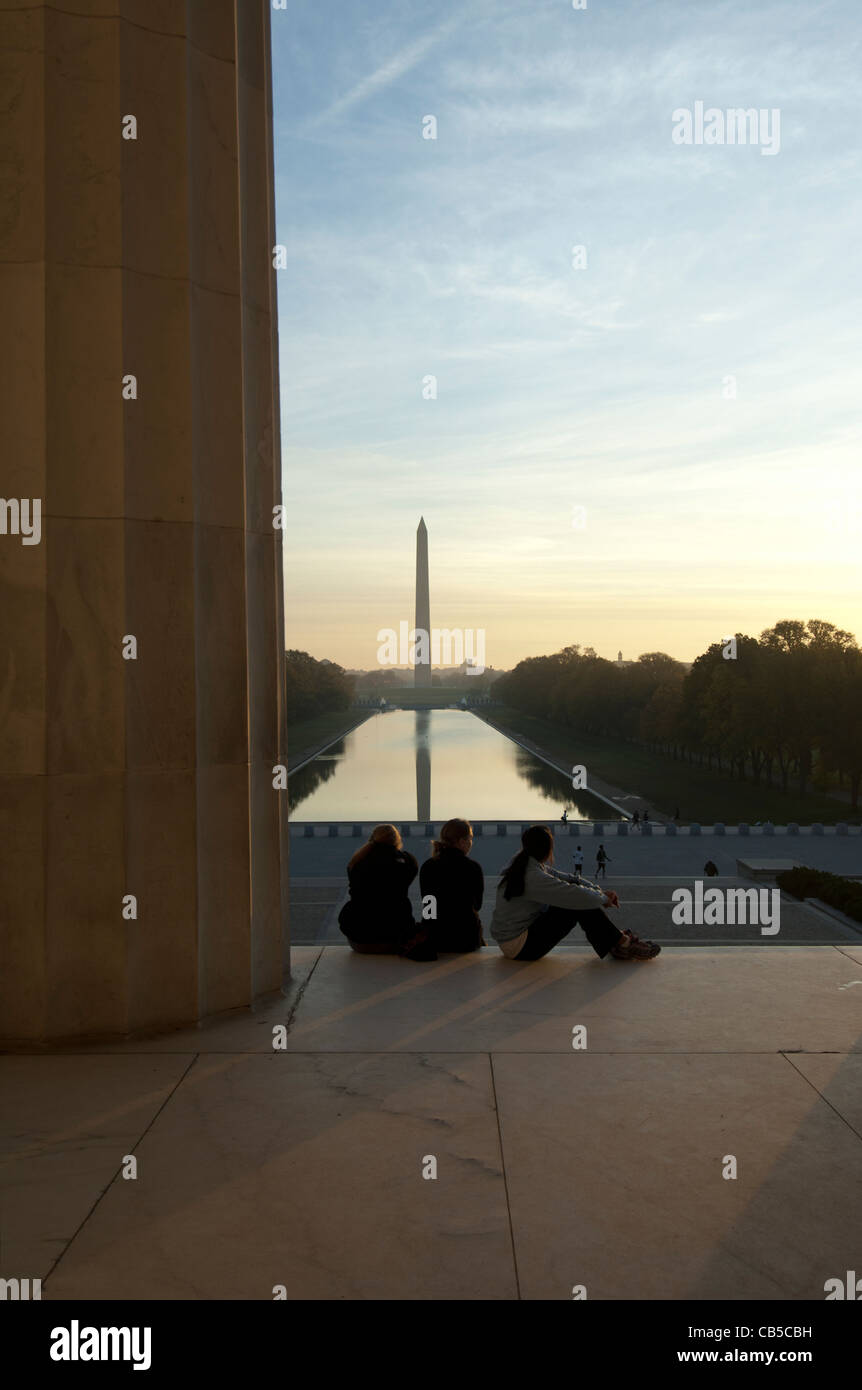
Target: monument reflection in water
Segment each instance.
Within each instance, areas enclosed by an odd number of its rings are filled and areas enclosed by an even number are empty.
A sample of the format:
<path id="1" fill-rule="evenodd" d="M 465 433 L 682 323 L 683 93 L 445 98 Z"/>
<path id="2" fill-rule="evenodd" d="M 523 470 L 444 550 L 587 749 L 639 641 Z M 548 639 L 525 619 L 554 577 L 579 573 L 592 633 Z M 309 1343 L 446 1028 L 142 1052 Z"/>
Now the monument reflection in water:
<path id="1" fill-rule="evenodd" d="M 569 779 L 467 711 L 440 709 L 378 713 L 288 777 L 288 794 L 291 818 L 298 822 L 351 821 L 432 822 L 460 816 L 479 821 L 558 821 L 565 808 L 574 820 L 611 820 L 621 818 L 609 805 L 585 791 L 573 791 Z"/>
<path id="2" fill-rule="evenodd" d="M 415 715 L 416 720 L 415 729 L 416 811 L 417 821 L 431 821 L 431 752 L 430 748 L 431 710 L 416 710 Z"/>

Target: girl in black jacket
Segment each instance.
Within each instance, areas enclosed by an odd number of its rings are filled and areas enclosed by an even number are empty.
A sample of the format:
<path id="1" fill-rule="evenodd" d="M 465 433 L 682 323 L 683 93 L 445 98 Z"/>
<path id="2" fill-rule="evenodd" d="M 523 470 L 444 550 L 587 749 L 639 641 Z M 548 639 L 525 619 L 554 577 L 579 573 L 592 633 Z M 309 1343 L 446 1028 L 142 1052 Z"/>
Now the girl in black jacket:
<path id="1" fill-rule="evenodd" d="M 455 818 L 441 826 L 440 839 L 432 842 L 433 856 L 423 863 L 420 873 L 420 888 L 423 899 L 433 897 L 436 916 L 428 922 L 436 949 L 442 952 L 471 952 L 483 945 L 482 930 L 479 914 L 483 899 L 484 879 L 481 865 L 468 857 L 474 839 L 470 822 Z"/>
<path id="2" fill-rule="evenodd" d="M 351 859 L 347 868 L 350 898 L 339 913 L 339 925 L 354 950 L 363 953 L 399 953 L 415 960 L 436 959 L 436 953 L 429 941 L 428 931 L 414 922 L 408 890 L 419 870 L 415 856 L 403 850 L 401 837 L 395 826 L 379 825 L 373 830 L 369 840 Z"/>

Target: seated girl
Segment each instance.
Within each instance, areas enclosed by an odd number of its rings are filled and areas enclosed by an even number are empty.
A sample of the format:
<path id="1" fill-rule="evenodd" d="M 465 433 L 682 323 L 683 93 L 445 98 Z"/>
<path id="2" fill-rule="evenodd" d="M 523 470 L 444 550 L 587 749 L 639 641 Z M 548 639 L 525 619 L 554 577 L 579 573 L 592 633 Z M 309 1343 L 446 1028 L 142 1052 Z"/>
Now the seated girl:
<path id="1" fill-rule="evenodd" d="M 401 836 L 394 825 L 375 826 L 367 843 L 352 856 L 347 869 L 350 897 L 339 913 L 339 926 L 355 951 L 363 953 L 398 953 L 415 960 L 437 959 L 426 926 L 416 926 L 407 890 L 419 871 L 415 856 L 403 850 Z"/>
<path id="2" fill-rule="evenodd" d="M 469 822 L 455 818 L 442 825 L 439 839 L 432 842 L 432 857 L 424 862 L 420 871 L 420 888 L 423 900 L 432 896 L 435 916 L 426 922 L 438 952 L 471 952 L 484 945 L 479 914 L 483 899 L 484 877 L 481 864 L 468 858 L 473 841 L 472 827 Z"/>
<path id="3" fill-rule="evenodd" d="M 505 956 L 530 962 L 543 957 L 579 924 L 600 959 L 609 954 L 620 960 L 646 960 L 654 958 L 662 949 L 657 944 L 641 940 L 630 932 L 621 932 L 601 909 L 619 906 L 618 895 L 552 869 L 554 837 L 546 826 L 531 826 L 522 834 L 522 848 L 501 875 L 490 931 Z"/>

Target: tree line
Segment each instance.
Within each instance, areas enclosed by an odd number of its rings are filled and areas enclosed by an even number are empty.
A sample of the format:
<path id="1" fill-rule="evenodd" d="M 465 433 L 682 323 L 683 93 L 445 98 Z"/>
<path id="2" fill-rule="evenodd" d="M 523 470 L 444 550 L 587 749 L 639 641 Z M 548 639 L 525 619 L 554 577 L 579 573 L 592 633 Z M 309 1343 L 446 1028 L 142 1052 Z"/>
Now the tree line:
<path id="1" fill-rule="evenodd" d="M 304 651 L 288 650 L 285 655 L 287 721 L 294 723 L 324 712 L 349 709 L 354 696 L 354 678 L 346 674 L 343 668 L 325 659 L 319 661 Z"/>
<path id="2" fill-rule="evenodd" d="M 712 645 L 688 667 L 662 652 L 649 652 L 625 667 L 598 657 L 593 649 L 572 645 L 551 656 L 527 658 L 498 680 L 494 694 L 515 709 L 574 728 L 587 735 L 638 742 L 655 751 L 717 769 L 742 780 L 779 785 L 785 793 L 792 780 L 804 796 L 815 778 L 821 787 L 848 786 L 853 810 L 857 810 L 862 779 L 862 655 L 854 636 L 823 620 L 783 620 L 756 638 L 740 634 Z"/>

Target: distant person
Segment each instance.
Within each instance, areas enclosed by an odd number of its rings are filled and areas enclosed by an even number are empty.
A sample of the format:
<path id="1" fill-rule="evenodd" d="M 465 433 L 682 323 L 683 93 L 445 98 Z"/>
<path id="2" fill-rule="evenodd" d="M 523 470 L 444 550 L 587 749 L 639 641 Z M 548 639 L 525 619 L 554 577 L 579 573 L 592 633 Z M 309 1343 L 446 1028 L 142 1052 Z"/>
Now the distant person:
<path id="1" fill-rule="evenodd" d="M 638 830 L 640 825 L 640 818 L 639 811 L 636 809 L 633 814 L 632 819 L 632 823 L 633 829 Z"/>
<path id="2" fill-rule="evenodd" d="M 339 926 L 354 950 L 361 953 L 402 954 L 413 960 L 430 960 L 437 957 L 427 929 L 415 923 L 407 889 L 419 873 L 415 856 L 403 850 L 400 832 L 391 824 L 375 826 L 367 843 L 354 854 L 347 867 L 350 897 L 339 913 Z"/>
<path id="3" fill-rule="evenodd" d="M 420 888 L 423 899 L 433 896 L 436 916 L 424 923 L 437 952 L 471 952 L 484 945 L 479 911 L 483 901 L 484 877 L 481 865 L 468 857 L 473 843 L 472 827 L 468 821 L 456 818 L 448 821 L 441 827 L 440 837 L 432 842 L 432 856 L 423 863 L 420 872 Z"/>
<path id="4" fill-rule="evenodd" d="M 579 844 L 573 856 L 575 873 L 577 877 L 581 877 L 582 875 L 584 860 L 584 856 L 582 848 Z"/>
<path id="5" fill-rule="evenodd" d="M 609 857 L 606 852 L 603 844 L 600 844 L 597 854 L 596 867 L 597 878 L 604 874 L 606 879 L 606 865 L 609 861 Z"/>
<path id="6" fill-rule="evenodd" d="M 704 872 L 708 877 L 718 876 L 719 870 L 713 861 L 708 860 L 704 867 Z"/>
<path id="7" fill-rule="evenodd" d="M 568 813 L 567 808 L 565 808 L 560 819 L 562 824 L 567 824 L 568 818 Z"/>
<path id="8" fill-rule="evenodd" d="M 495 907 L 490 930 L 502 953 L 510 959 L 534 962 L 545 955 L 579 924 L 598 956 L 602 959 L 609 954 L 621 961 L 653 959 L 661 950 L 657 944 L 641 940 L 629 931 L 620 931 L 601 909 L 620 906 L 617 895 L 610 891 L 604 892 L 595 885 L 575 884 L 571 877 L 552 868 L 554 840 L 548 826 L 530 826 L 521 837 L 522 849 L 504 870 L 497 890 Z"/>

